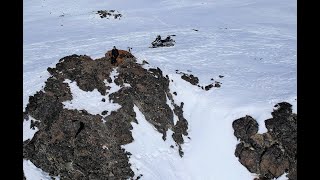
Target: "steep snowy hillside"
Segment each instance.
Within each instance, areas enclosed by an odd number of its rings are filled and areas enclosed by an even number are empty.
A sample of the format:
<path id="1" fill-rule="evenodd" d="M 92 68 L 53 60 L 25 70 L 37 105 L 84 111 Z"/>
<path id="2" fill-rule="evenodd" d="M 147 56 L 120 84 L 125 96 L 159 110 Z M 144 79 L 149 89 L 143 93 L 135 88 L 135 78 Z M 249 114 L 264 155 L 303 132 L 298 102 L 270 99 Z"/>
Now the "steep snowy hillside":
<path id="1" fill-rule="evenodd" d="M 146 0 L 112 0 L 108 1 L 94 0 L 71 1 L 57 0 L 24 0 L 23 85 L 23 110 L 25 110 L 29 97 L 44 88 L 46 81 L 50 76 L 46 68 L 54 67 L 62 57 L 73 54 L 85 54 L 93 58 L 100 58 L 115 45 L 120 49 L 132 48 L 132 53 L 140 64 L 144 60 L 150 63 L 144 68 L 160 68 L 173 82 L 169 83 L 170 93 L 177 92 L 173 98 L 176 104 L 184 103 L 183 114 L 188 121 L 188 138 L 184 139 L 185 143 L 181 145 L 185 155 L 180 157 L 176 149 L 169 146 L 173 144 L 172 138 L 162 141 L 162 135 L 151 126 L 137 107 L 133 109 L 137 116 L 138 124 L 132 123 L 133 129 L 131 130 L 134 142 L 121 146 L 133 155 L 129 159 L 136 176 L 143 173 L 142 179 L 197 179 L 246 180 L 256 177 L 240 164 L 234 153 L 238 141 L 233 134 L 232 121 L 249 114 L 259 122 L 259 133 L 267 132 L 263 121 L 271 117 L 272 107 L 279 102 L 286 101 L 293 105 L 293 111 L 296 112 L 297 97 L 296 22 L 296 1 L 286 0 L 281 1 L 271 0 L 179 0 L 175 1 L 163 0 L 158 1 Z M 71 89 L 78 97 L 65 103 L 69 109 L 86 109 L 89 113 L 99 110 L 100 101 L 96 91 L 86 94 L 80 91 L 76 85 L 69 82 Z M 176 70 L 197 76 L 201 85 L 209 85 L 213 80 L 221 82 L 221 87 L 206 91 L 183 80 Z M 26 179 L 42 179 L 49 178 L 48 173 L 36 168 L 29 160 L 23 160 Z M 174 34 L 175 46 L 159 48 L 148 48 L 159 33 L 163 37 Z M 99 10 L 115 10 L 123 15 L 120 19 L 102 18 L 95 12 Z M 29 121 L 24 121 L 24 140 L 32 138 L 37 129 L 29 129 Z M 118 105 L 108 105 L 116 110 Z M 120 89 L 115 86 L 112 90 Z M 170 129 L 167 136 L 171 136 Z"/>

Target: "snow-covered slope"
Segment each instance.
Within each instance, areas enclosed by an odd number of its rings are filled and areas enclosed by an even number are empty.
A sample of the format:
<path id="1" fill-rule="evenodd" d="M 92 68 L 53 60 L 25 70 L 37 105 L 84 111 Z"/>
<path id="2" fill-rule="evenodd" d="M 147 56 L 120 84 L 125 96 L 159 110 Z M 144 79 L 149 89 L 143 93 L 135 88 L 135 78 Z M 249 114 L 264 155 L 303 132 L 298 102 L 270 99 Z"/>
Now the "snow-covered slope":
<path id="1" fill-rule="evenodd" d="M 121 49 L 133 48 L 132 53 L 137 57 L 139 62 L 146 60 L 154 67 L 158 67 L 174 81 L 170 85 L 171 92 L 179 92 L 174 98 L 176 103 L 184 102 L 184 116 L 189 121 L 189 137 L 182 147 L 185 153 L 183 159 L 170 147 L 172 138 L 163 143 L 159 133 L 147 123 L 136 108 L 139 124 L 134 125 L 133 134 L 135 141 L 124 147 L 133 154 L 130 160 L 136 175 L 143 174 L 142 179 L 215 179 L 228 180 L 235 179 L 242 180 L 253 179 L 253 175 L 242 166 L 234 155 L 235 146 L 237 141 L 233 134 L 232 121 L 248 114 L 259 121 L 260 133 L 265 131 L 263 120 L 269 117 L 273 105 L 284 100 L 291 103 L 296 113 L 297 84 L 296 79 L 297 68 L 296 54 L 296 1 L 288 0 L 279 1 L 275 0 L 178 0 L 174 1 L 164 0 L 155 1 L 149 0 L 112 0 L 108 1 L 94 0 L 71 1 L 57 0 L 24 0 L 24 17 L 23 104 L 25 109 L 29 96 L 42 89 L 49 74 L 46 69 L 55 66 L 59 59 L 70 54 L 85 54 L 95 58 L 100 57 L 114 45 Z M 205 85 L 210 83 L 211 77 L 222 83 L 221 88 L 204 91 L 184 81 L 175 73 L 176 69 L 185 72 L 189 71 L 200 79 L 200 84 Z M 158 34 L 163 36 L 175 34 L 176 46 L 161 48 L 148 48 Z M 120 19 L 102 19 L 92 11 L 116 9 L 124 16 Z M 24 164 L 24 171 L 33 170 Z M 28 129 L 25 125 L 24 134 L 28 134 Z"/>

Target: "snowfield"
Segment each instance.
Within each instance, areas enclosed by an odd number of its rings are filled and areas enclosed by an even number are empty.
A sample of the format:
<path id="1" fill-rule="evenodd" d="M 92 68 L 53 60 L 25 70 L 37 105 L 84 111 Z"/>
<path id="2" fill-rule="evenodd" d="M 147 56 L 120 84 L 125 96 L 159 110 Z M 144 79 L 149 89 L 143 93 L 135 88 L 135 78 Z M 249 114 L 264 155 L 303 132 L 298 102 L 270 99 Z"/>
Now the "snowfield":
<path id="1" fill-rule="evenodd" d="M 149 0 L 111 0 L 107 1 L 95 0 L 70 1 L 58 0 L 24 0 L 23 81 L 23 109 L 28 104 L 28 97 L 43 89 L 46 80 L 50 75 L 47 71 L 47 67 L 54 67 L 62 57 L 73 54 L 85 54 L 94 58 L 100 58 L 115 45 L 119 49 L 133 48 L 131 52 L 141 64 L 144 59 L 149 63 L 148 67 L 158 67 L 174 81 L 170 83 L 170 92 L 177 92 L 177 96 L 173 96 L 176 103 L 184 102 L 184 116 L 189 122 L 189 137 L 182 146 L 185 157 L 181 158 L 169 131 L 166 142 L 162 140 L 161 135 L 146 120 L 138 108 L 134 107 L 137 116 L 138 124 L 132 123 L 134 142 L 123 147 L 132 154 L 130 161 L 136 176 L 143 173 L 142 180 L 250 180 L 256 176 L 243 167 L 234 155 L 237 139 L 233 136 L 232 121 L 249 114 L 259 122 L 259 133 L 266 132 L 264 120 L 271 117 L 272 108 L 276 103 L 287 101 L 293 105 L 293 111 L 297 113 L 297 2 L 293 0 L 197 0 L 178 0 L 174 1 L 164 0 L 155 1 Z M 70 102 L 65 102 L 66 108 L 93 110 L 93 114 L 101 113 L 99 106 L 103 97 L 97 92 L 83 92 L 74 84 L 69 82 L 72 94 L 77 96 Z M 220 88 L 216 88 L 206 91 L 183 80 L 175 73 L 177 69 L 182 72 L 190 73 L 198 77 L 202 86 L 212 83 L 211 78 L 222 83 Z M 27 180 L 50 179 L 49 175 L 33 165 L 29 160 L 24 160 L 24 172 Z M 159 33 L 164 38 L 168 35 L 177 35 L 172 37 L 176 42 L 174 47 L 148 48 Z M 116 9 L 124 16 L 120 19 L 102 19 L 93 11 Z M 30 120 L 23 123 L 23 140 L 31 139 L 36 130 L 30 129 Z M 110 104 L 110 110 L 115 110 L 120 107 Z M 114 92 L 120 88 L 115 86 L 110 89 Z M 286 179 L 284 175 L 277 179 Z M 109 103 L 107 95 L 105 103 Z"/>

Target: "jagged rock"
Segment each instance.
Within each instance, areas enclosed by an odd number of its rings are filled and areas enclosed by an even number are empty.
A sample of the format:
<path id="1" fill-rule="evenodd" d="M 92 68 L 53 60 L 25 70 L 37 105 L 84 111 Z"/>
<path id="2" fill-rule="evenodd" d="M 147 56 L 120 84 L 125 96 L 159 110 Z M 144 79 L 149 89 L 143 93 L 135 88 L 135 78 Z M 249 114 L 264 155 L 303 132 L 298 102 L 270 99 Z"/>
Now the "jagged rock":
<path id="1" fill-rule="evenodd" d="M 181 76 L 182 79 L 192 84 L 193 85 L 197 85 L 199 82 L 199 78 L 194 76 L 195 75 L 190 74 L 192 75 L 184 74 Z"/>
<path id="2" fill-rule="evenodd" d="M 29 128 L 34 130 L 36 128 L 34 127 L 38 127 L 40 124 L 40 122 L 38 121 L 31 120 L 30 126 L 31 127 Z"/>
<path id="3" fill-rule="evenodd" d="M 174 104 L 174 113 L 178 116 L 178 120 L 179 119 L 174 127 L 172 136 L 175 141 L 179 146 L 179 154 L 182 158 L 183 154 L 183 152 L 181 146 L 184 142 L 182 135 L 187 136 L 188 134 L 187 130 L 188 128 L 188 124 L 187 120 L 183 117 L 183 107 L 184 103 L 182 101 L 180 105 L 181 106 Z"/>
<path id="4" fill-rule="evenodd" d="M 277 145 L 274 145 L 269 148 L 266 149 L 265 153 L 261 156 L 260 169 L 260 173 L 264 175 L 266 177 L 271 179 L 273 178 L 277 178 L 279 177 L 289 169 L 289 162 L 285 155 Z"/>
<path id="5" fill-rule="evenodd" d="M 109 75 L 112 70 L 111 65 L 109 59 L 104 58 L 93 60 L 87 56 L 72 55 L 63 58 L 59 60 L 59 62 L 56 66 L 56 68 L 48 68 L 49 73 L 53 75 L 57 79 L 68 79 L 72 81 L 76 81 L 80 89 L 84 91 L 92 91 L 96 88 L 102 95 L 106 95 L 106 90 L 107 90 L 106 86 L 104 82 L 105 79 L 109 79 Z"/>
<path id="6" fill-rule="evenodd" d="M 221 83 L 216 81 L 214 87 L 218 87 L 217 88 L 221 87 Z"/>
<path id="7" fill-rule="evenodd" d="M 277 178 L 286 172 L 287 176 L 290 180 L 296 180 L 297 178 L 296 170 L 297 156 L 297 114 L 292 113 L 291 104 L 284 102 L 277 104 L 275 110 L 271 113 L 273 117 L 265 121 L 268 132 L 261 134 L 257 134 L 258 130 L 258 124 L 252 117 L 248 116 L 238 119 L 233 122 L 234 134 L 241 141 L 237 146 L 235 152 L 235 156 L 239 158 L 239 162 L 247 168 L 251 172 L 259 175 L 259 180 L 270 180 L 274 178 Z"/>
<path id="8" fill-rule="evenodd" d="M 241 143 L 237 145 L 236 150 L 236 158 L 237 156 L 239 158 L 239 162 L 243 165 L 252 173 L 258 172 L 259 167 L 260 157 L 261 156 L 258 152 L 253 150 L 249 147 L 246 147 L 246 145 L 242 143 Z"/>
<path id="9" fill-rule="evenodd" d="M 46 94 L 54 96 L 59 99 L 60 102 L 65 101 L 72 99 L 72 95 L 71 94 L 70 89 L 67 83 L 64 83 L 52 76 L 47 79 L 46 84 L 44 88 L 44 90 Z"/>
<path id="10" fill-rule="evenodd" d="M 213 84 L 208 84 L 210 85 L 205 86 L 205 90 L 207 91 L 211 89 L 213 86 Z"/>
<path id="11" fill-rule="evenodd" d="M 235 120 L 232 124 L 234 130 L 234 134 L 237 138 L 238 139 L 245 141 L 249 139 L 252 135 L 255 135 L 258 131 L 258 123 L 250 116 L 245 116 L 245 117 Z"/>
<path id="12" fill-rule="evenodd" d="M 147 61 L 143 60 L 142 63 L 142 65 L 147 64 L 149 64 Z"/>
<path id="13" fill-rule="evenodd" d="M 173 126 L 173 113 L 169 106 L 166 103 L 166 97 L 169 92 L 169 80 L 165 77 L 163 77 L 162 72 L 159 68 L 146 70 L 136 63 L 124 63 L 126 68 L 118 68 L 119 75 L 115 81 L 116 84 L 121 85 L 122 83 L 126 83 L 130 84 L 132 88 L 121 90 L 111 95 L 110 97 L 114 102 L 118 103 L 128 111 L 132 111 L 133 105 L 136 105 L 139 109 L 145 116 L 146 120 L 152 124 L 159 132 L 163 134 L 163 138 L 165 139 L 167 131 L 169 127 Z"/>
<path id="14" fill-rule="evenodd" d="M 107 115 L 108 111 L 106 110 L 101 113 L 103 115 Z"/>
<path id="15" fill-rule="evenodd" d="M 104 80 L 111 84 L 110 72 L 115 69 L 111 66 L 109 52 L 102 58 L 94 60 L 87 56 L 72 55 L 60 59 L 55 68 L 47 68 L 51 76 L 47 81 L 44 90 L 37 92 L 34 96 L 30 96 L 24 115 L 29 115 L 38 120 L 31 124 L 39 129 L 33 138 L 24 142 L 23 147 L 23 157 L 30 160 L 38 167 L 53 176 L 60 175 L 61 179 L 127 179 L 135 176 L 130 167 L 129 157 L 131 153 L 124 150 L 121 146 L 133 142 L 131 122 L 138 122 L 133 108 L 135 104 L 150 123 L 161 133 L 164 140 L 166 139 L 166 132 L 169 128 L 176 134 L 174 139 L 179 146 L 179 153 L 182 157 L 183 152 L 180 146 L 183 142 L 182 135 L 187 135 L 188 124 L 183 115 L 183 103 L 179 107 L 174 103 L 169 88 L 169 77 L 163 75 L 159 68 L 146 70 L 136 63 L 134 56 L 128 52 L 119 49 L 120 53 L 117 70 L 119 74 L 114 81 L 122 89 L 109 95 L 110 100 L 121 105 L 121 108 L 105 117 L 103 124 L 101 115 L 93 115 L 84 110 L 74 110 L 64 109 L 62 102 L 72 100 L 72 95 L 69 87 L 65 80 L 76 81 L 79 88 L 85 91 L 91 91 L 97 89 L 102 95 L 106 95 L 107 85 Z M 174 127 L 173 123 L 173 113 L 180 119 Z M 175 108 L 173 112 L 167 103 L 167 96 Z M 107 110 L 100 114 L 107 115 Z M 125 82 L 131 86 L 123 86 Z"/>

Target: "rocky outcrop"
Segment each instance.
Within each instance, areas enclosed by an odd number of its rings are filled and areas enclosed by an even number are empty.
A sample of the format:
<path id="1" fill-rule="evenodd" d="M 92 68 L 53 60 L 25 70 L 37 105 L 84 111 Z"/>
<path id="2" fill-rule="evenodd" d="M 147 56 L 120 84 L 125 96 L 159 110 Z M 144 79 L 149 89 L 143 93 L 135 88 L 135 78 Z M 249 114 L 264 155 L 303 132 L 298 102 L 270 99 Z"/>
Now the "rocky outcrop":
<path id="1" fill-rule="evenodd" d="M 130 143 L 134 140 L 131 133 L 133 122 L 139 123 L 132 107 L 137 106 L 144 115 L 147 121 L 153 125 L 162 135 L 163 141 L 167 138 L 166 133 L 169 128 L 174 132 L 173 138 L 179 147 L 179 155 L 184 155 L 181 146 L 184 142 L 182 136 L 187 134 L 188 125 L 187 121 L 183 116 L 183 103 L 179 106 L 175 104 L 169 89 L 169 76 L 164 76 L 159 68 L 146 70 L 141 65 L 136 63 L 134 56 L 128 52 L 121 50 L 117 67 L 111 65 L 108 53 L 102 58 L 94 60 L 87 56 L 72 55 L 60 59 L 55 68 L 47 68 L 52 76 L 47 80 L 44 89 L 29 97 L 29 102 L 24 113 L 25 121 L 30 116 L 38 120 L 32 124 L 39 129 L 31 140 L 25 141 L 23 145 L 23 157 L 30 160 L 38 167 L 54 176 L 60 175 L 61 179 L 126 179 L 134 177 L 134 173 L 130 167 L 129 158 L 131 154 L 120 146 Z M 75 110 L 65 109 L 62 102 L 72 100 L 73 96 L 68 85 L 65 81 L 67 79 L 76 82 L 79 88 L 84 91 L 92 91 L 96 89 L 103 95 L 109 95 L 109 99 L 121 105 L 120 109 L 113 111 L 108 115 L 108 110 L 100 113 L 106 115 L 90 114 L 84 110 Z M 113 83 L 110 74 L 115 69 L 118 73 L 113 82 L 121 87 L 119 91 L 109 94 L 107 90 L 110 89 L 109 83 Z M 173 119 L 174 112 L 179 118 L 179 120 L 174 126 Z M 168 98 L 176 109 L 172 110 L 167 103 Z M 104 99 L 100 101 L 109 101 Z"/>
<path id="2" fill-rule="evenodd" d="M 194 74 L 189 74 L 182 72 L 178 70 L 176 70 L 177 75 L 178 74 L 183 74 L 181 75 L 181 79 L 182 79 L 188 82 L 193 85 L 197 86 L 202 89 L 206 91 L 207 91 L 214 87 L 218 88 L 222 86 L 220 85 L 223 83 L 216 81 L 214 82 L 204 86 L 199 85 L 199 78 L 193 75 Z M 214 81 L 213 77 L 212 79 L 211 77 L 211 81 Z M 188 70 L 186 71 L 190 72 L 192 71 Z"/>
<path id="3" fill-rule="evenodd" d="M 198 77 L 195 77 L 195 76 L 191 74 L 192 75 L 184 74 L 181 76 L 182 79 L 188 82 L 193 85 L 197 85 L 199 82 L 199 81 Z"/>
<path id="4" fill-rule="evenodd" d="M 184 153 L 182 150 L 181 145 L 182 144 L 184 143 L 183 135 L 186 136 L 188 135 L 187 128 L 188 130 L 188 123 L 186 119 L 184 118 L 183 113 L 183 107 L 184 103 L 182 101 L 180 105 L 181 106 L 174 104 L 174 112 L 177 116 L 179 120 L 177 122 L 173 129 L 174 133 L 173 132 L 172 136 L 175 142 L 177 142 L 177 143 L 179 147 L 179 155 L 182 157 Z"/>
<path id="5" fill-rule="evenodd" d="M 297 178 L 296 170 L 297 166 L 297 115 L 293 112 L 290 104 L 286 102 L 281 102 L 275 106 L 276 109 L 271 113 L 273 118 L 265 120 L 266 127 L 268 132 L 261 134 L 257 134 L 258 130 L 258 123 L 252 117 L 248 116 L 235 120 L 233 123 L 234 134 L 240 141 L 235 150 L 235 156 L 239 158 L 240 163 L 246 167 L 250 172 L 258 174 L 260 180 L 270 180 L 278 177 L 287 172 L 287 177 L 291 180 L 296 180 Z"/>

